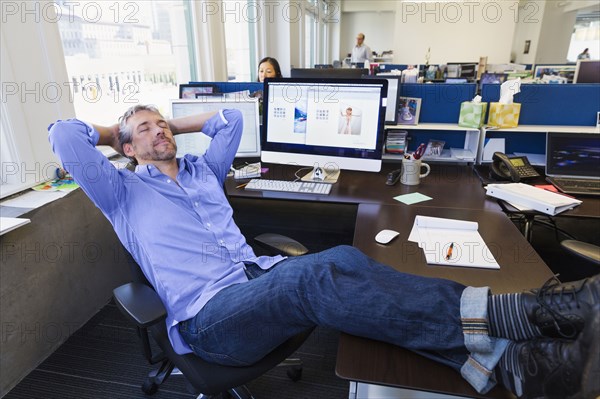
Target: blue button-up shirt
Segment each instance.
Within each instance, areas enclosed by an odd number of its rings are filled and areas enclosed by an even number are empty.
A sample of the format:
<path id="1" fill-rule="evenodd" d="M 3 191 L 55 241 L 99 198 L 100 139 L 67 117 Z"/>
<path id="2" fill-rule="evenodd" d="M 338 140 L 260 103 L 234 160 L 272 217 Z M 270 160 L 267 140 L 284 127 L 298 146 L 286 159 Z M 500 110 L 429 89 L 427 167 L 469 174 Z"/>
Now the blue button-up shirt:
<path id="1" fill-rule="evenodd" d="M 135 173 L 125 169 L 117 169 L 95 147 L 99 139 L 99 132 L 89 124 L 75 119 L 57 122 L 49 127 L 49 136 L 53 149 L 65 168 L 112 224 L 120 240 L 137 262 L 165 305 L 168 313 L 166 321 L 170 340 L 178 354 L 192 352 L 179 334 L 177 324 L 194 316 L 220 290 L 231 285 L 248 281 L 244 271 L 244 261 L 254 262 L 265 269 L 280 261 L 282 257 L 257 257 L 232 219 L 233 212 L 224 193 L 223 184 L 240 142 L 243 127 L 241 113 L 236 110 L 224 110 L 207 121 L 201 131 L 213 140 L 202 157 L 187 155 L 178 160 L 179 171 L 175 182 L 152 165 L 137 166 Z"/>

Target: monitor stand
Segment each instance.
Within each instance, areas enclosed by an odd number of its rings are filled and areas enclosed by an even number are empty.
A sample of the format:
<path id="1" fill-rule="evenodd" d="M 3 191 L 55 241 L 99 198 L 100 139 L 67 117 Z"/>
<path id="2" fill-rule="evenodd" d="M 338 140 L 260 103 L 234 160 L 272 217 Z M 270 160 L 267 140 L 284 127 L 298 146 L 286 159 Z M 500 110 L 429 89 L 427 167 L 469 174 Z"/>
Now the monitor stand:
<path id="1" fill-rule="evenodd" d="M 322 183 L 332 184 L 336 183 L 339 177 L 340 173 L 340 169 L 329 170 L 326 168 L 318 167 L 314 167 L 311 171 L 301 178 L 301 181 L 315 182 Z"/>

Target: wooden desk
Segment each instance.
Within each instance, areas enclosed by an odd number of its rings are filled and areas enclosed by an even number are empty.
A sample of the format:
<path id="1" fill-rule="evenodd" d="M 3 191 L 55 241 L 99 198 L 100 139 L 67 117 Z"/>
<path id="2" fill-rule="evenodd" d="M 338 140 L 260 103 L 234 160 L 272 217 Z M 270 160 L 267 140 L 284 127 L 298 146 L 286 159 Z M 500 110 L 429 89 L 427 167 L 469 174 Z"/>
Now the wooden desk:
<path id="1" fill-rule="evenodd" d="M 471 286 L 490 286 L 495 293 L 517 292 L 541 286 L 552 274 L 542 260 L 506 216 L 500 213 L 480 210 L 448 209 L 425 207 L 394 206 L 382 204 L 360 204 L 358 210 L 354 240 L 354 246 L 370 256 L 401 271 L 425 276 L 451 279 Z M 486 396 L 479 395 L 460 375 L 450 368 L 393 345 L 358 337 L 342 334 L 338 350 L 336 372 L 340 377 L 348 380 L 463 396 L 503 398 L 512 396 L 498 386 Z M 422 251 L 417 244 L 407 240 L 416 215 L 422 215 L 478 221 L 479 231 L 500 265 L 499 270 L 427 265 Z M 385 228 L 390 228 L 400 232 L 400 236 L 386 246 L 374 242 L 375 233 Z"/>
<path id="2" fill-rule="evenodd" d="M 459 208 L 472 209 L 486 209 L 494 211 L 501 211 L 494 199 L 487 198 L 478 177 L 474 174 L 470 166 L 462 165 L 451 165 L 431 164 L 431 173 L 428 177 L 422 180 L 420 186 L 406 186 L 399 183 L 393 186 L 385 185 L 387 173 L 400 167 L 400 164 L 384 164 L 382 171 L 378 173 L 374 173 L 351 171 L 342 171 L 339 180 L 333 187 L 329 195 L 319 195 L 273 192 L 254 192 L 235 188 L 242 182 L 228 178 L 225 185 L 228 196 L 240 198 L 271 199 L 305 201 L 331 203 L 361 204 L 366 203 L 404 205 L 393 199 L 399 195 L 416 192 L 426 195 L 434 199 L 418 204 L 429 207 Z M 294 172 L 300 167 L 292 165 L 274 165 L 268 164 L 269 171 L 261 177 L 266 179 L 283 180 L 294 180 Z M 309 172 L 305 170 L 302 174 Z"/>
<path id="3" fill-rule="evenodd" d="M 293 218 L 294 223 L 285 223 L 288 229 L 301 229 L 311 225 L 320 230 L 341 222 L 330 219 L 339 217 L 338 208 L 348 215 L 356 215 L 353 233 L 353 244 L 368 255 L 403 272 L 450 279 L 472 286 L 491 286 L 495 293 L 516 292 L 540 286 L 553 275 L 539 256 L 502 211 L 494 199 L 487 198 L 481 182 L 470 166 L 431 164 L 432 172 L 419 186 L 385 186 L 386 174 L 400 164 L 387 164 L 379 174 L 349 171 L 344 171 L 329 195 L 316 195 L 270 192 L 253 192 L 235 188 L 241 183 L 230 178 L 226 182 L 226 190 L 232 202 L 241 208 L 243 214 L 268 214 L 271 222 L 279 216 Z M 398 347 L 380 342 L 342 334 L 339 345 L 336 372 L 342 378 L 362 382 L 457 395 L 480 397 L 460 375 L 450 368 Z M 406 242 L 416 214 L 478 221 L 480 233 L 501 266 L 500 270 L 437 266 L 427 266 L 421 249 L 414 243 Z M 270 179 L 293 180 L 298 166 L 264 165 L 270 168 L 263 178 Z M 409 206 L 394 200 L 395 196 L 416 192 L 431 196 L 432 200 Z M 392 228 L 402 234 L 389 245 L 383 246 L 373 241 L 376 233 L 385 228 Z M 485 397 L 505 398 L 512 396 L 501 388 L 496 388 Z M 314 223 L 306 223 L 312 213 L 317 214 Z M 247 220 L 246 225 L 251 226 L 258 220 Z M 326 211 L 315 211 L 319 206 L 324 207 Z M 303 203 L 308 211 L 303 213 Z M 260 205 L 264 211 L 256 209 Z"/>

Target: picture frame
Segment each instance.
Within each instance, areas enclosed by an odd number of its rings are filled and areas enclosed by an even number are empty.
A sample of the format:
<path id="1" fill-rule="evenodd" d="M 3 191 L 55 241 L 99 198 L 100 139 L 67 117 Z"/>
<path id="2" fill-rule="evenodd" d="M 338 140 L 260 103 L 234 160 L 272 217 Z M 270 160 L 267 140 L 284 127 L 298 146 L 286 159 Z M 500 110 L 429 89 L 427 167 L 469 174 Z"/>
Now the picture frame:
<path id="1" fill-rule="evenodd" d="M 398 97 L 398 112 L 397 123 L 404 125 L 417 125 L 419 118 L 422 98 L 406 97 Z"/>

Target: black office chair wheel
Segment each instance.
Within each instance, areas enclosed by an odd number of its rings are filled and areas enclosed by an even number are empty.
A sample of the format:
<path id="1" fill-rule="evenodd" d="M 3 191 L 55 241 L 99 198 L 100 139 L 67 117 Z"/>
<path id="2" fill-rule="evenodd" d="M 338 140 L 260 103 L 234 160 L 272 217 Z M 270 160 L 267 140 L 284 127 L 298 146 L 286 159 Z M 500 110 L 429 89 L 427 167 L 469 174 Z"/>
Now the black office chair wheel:
<path id="1" fill-rule="evenodd" d="M 303 371 L 302 367 L 296 366 L 287 370 L 287 376 L 294 382 L 301 380 L 302 376 L 302 371 Z"/>
<path id="2" fill-rule="evenodd" d="M 158 385 L 149 379 L 146 379 L 141 387 L 142 391 L 147 395 L 151 395 L 155 394 L 158 390 Z"/>

